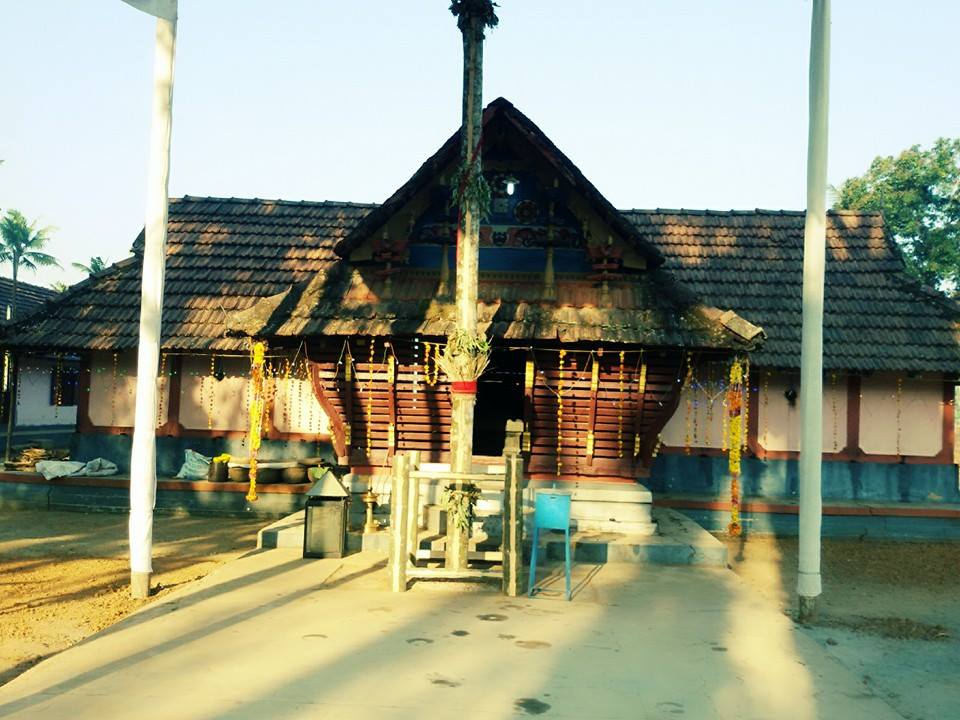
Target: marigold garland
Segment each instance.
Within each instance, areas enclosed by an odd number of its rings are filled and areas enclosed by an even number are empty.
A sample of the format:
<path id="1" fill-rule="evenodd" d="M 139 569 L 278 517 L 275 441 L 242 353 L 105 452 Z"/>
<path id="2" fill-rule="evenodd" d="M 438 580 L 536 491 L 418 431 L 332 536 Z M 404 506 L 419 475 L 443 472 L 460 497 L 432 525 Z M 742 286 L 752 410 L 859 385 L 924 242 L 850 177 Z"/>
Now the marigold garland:
<path id="1" fill-rule="evenodd" d="M 439 379 L 440 368 L 438 360 L 440 353 L 440 343 L 436 343 L 424 342 L 424 380 L 427 386 L 432 387 L 436 385 Z M 433 351 L 433 367 L 431 371 L 431 347 Z"/>
<path id="2" fill-rule="evenodd" d="M 256 501 L 258 497 L 256 492 L 258 460 L 257 456 L 261 445 L 261 437 L 266 404 L 264 393 L 264 365 L 266 346 L 263 341 L 257 341 L 252 344 L 251 351 L 250 384 L 251 394 L 249 408 L 249 488 L 246 497 L 247 501 Z"/>
<path id="3" fill-rule="evenodd" d="M 739 479 L 741 472 L 741 459 L 743 419 L 742 415 L 744 395 L 743 387 L 744 379 L 744 367 L 739 359 L 734 359 L 730 368 L 729 382 L 726 397 L 729 431 L 729 444 L 728 465 L 731 478 L 730 492 L 731 496 L 731 515 L 728 530 L 730 535 L 736 537 L 740 535 L 742 531 L 740 516 L 740 496 Z"/>

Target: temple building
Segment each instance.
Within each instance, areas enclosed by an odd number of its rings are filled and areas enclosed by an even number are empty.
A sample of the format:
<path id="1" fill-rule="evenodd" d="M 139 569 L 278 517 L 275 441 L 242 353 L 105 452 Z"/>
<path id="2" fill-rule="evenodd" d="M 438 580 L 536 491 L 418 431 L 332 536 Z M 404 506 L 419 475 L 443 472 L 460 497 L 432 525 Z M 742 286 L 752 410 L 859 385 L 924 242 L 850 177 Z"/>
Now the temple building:
<path id="1" fill-rule="evenodd" d="M 480 461 L 502 454 L 506 419 L 524 420 L 521 448 L 532 479 L 641 482 L 655 492 L 721 499 L 728 490 L 726 455 L 732 440 L 743 445 L 742 487 L 746 497 L 791 498 L 797 493 L 803 213 L 790 211 L 617 210 L 531 120 L 504 99 L 497 99 L 483 113 L 483 165 L 491 195 L 480 238 L 479 320 L 493 347 L 490 365 L 478 384 L 474 451 Z M 177 471 L 185 448 L 243 456 L 248 440 L 250 346 L 254 340 L 266 342 L 271 406 L 261 457 L 279 459 L 321 455 L 350 468 L 357 478 L 381 475 L 399 450 L 419 449 L 424 461 L 445 462 L 449 447 L 450 403 L 448 384 L 435 359 L 453 326 L 458 131 L 381 205 L 183 197 L 170 202 L 158 417 L 158 472 L 167 478 Z M 954 437 L 954 398 L 960 359 L 957 305 L 911 280 L 879 213 L 831 212 L 828 216 L 824 368 L 824 497 L 935 502 L 959 502 Z M 4 344 L 26 364 L 33 355 L 81 358 L 74 457 L 103 456 L 128 469 L 139 310 L 141 235 L 130 258 L 73 287 L 32 318 L 8 330 Z M 741 363 L 745 380 L 742 432 L 730 433 L 726 391 L 732 362 Z"/>

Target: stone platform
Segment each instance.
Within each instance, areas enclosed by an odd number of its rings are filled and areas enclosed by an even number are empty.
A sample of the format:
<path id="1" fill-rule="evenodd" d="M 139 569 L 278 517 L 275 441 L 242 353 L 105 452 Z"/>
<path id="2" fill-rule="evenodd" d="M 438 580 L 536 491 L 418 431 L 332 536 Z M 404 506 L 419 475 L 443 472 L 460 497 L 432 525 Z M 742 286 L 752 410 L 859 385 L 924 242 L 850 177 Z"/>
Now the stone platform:
<path id="1" fill-rule="evenodd" d="M 727 552 L 725 546 L 693 521 L 677 511 L 666 508 L 653 508 L 651 522 L 655 529 L 652 533 L 637 534 L 579 529 L 572 534 L 571 542 L 575 561 L 589 563 L 639 563 L 673 565 L 703 565 L 723 567 L 727 565 Z M 301 548 L 303 541 L 303 510 L 264 527 L 258 535 L 258 549 Z M 364 535 L 353 533 L 348 534 L 348 551 L 354 551 L 361 549 L 386 553 L 389 546 L 389 531 L 384 530 L 379 533 Z M 562 558 L 564 552 L 562 534 L 546 533 L 541 536 L 541 547 L 545 546 L 548 558 Z M 421 534 L 421 547 L 439 549 L 443 544 L 437 530 L 427 528 Z M 530 539 L 528 534 L 525 539 L 525 555 L 529 556 Z M 482 558 L 483 545 L 478 548 L 474 539 L 474 551 Z M 487 536 L 481 531 L 476 539 L 483 543 Z"/>

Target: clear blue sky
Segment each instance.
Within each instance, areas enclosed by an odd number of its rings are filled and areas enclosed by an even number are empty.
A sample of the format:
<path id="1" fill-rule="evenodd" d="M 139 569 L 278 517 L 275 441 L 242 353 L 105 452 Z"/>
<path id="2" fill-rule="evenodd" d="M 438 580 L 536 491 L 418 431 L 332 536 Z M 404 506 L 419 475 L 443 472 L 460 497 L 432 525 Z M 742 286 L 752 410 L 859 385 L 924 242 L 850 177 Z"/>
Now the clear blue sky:
<path id="1" fill-rule="evenodd" d="M 484 99 L 505 96 L 532 118 L 617 207 L 802 208 L 804 203 L 807 62 L 811 0 L 501 0 L 500 25 L 487 39 Z M 445 0 L 180 0 L 174 115 L 171 194 L 382 202 L 459 124 L 461 40 Z M 154 20 L 117 0 L 0 0 L 0 159 L 0 209 L 15 208 L 57 229 L 50 249 L 66 264 L 100 254 L 113 262 L 125 256 L 143 221 Z M 873 157 L 946 136 L 960 136 L 960 94 L 958 90 L 960 3 L 951 1 L 841 0 L 833 3 L 833 49 L 829 178 L 833 184 L 864 171 Z M 26 281 L 80 280 L 79 271 L 24 275 Z"/>

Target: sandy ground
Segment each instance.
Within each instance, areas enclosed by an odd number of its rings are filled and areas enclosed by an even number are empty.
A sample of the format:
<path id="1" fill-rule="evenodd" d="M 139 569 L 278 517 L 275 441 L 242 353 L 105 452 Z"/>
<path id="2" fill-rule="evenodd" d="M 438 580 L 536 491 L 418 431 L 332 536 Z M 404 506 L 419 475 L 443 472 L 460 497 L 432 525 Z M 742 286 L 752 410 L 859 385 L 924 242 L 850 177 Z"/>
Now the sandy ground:
<path id="1" fill-rule="evenodd" d="M 155 517 L 155 595 L 145 602 L 129 598 L 126 538 L 126 515 L 36 511 L 0 511 L 0 686 L 38 662 L 74 644 L 183 584 L 202 577 L 230 558 L 254 548 L 257 531 L 265 522 L 261 519 Z"/>
<path id="2" fill-rule="evenodd" d="M 819 602 L 817 621 L 803 629 L 860 678 L 866 688 L 885 698 L 903 717 L 914 720 L 960 717 L 960 682 L 955 678 L 960 656 L 960 542 L 914 542 L 849 540 L 825 540 L 822 553 L 823 594 Z M 794 614 L 797 559 L 797 539 L 756 536 L 746 540 L 723 538 L 730 552 L 730 565 L 749 585 L 775 602 L 788 614 Z"/>

